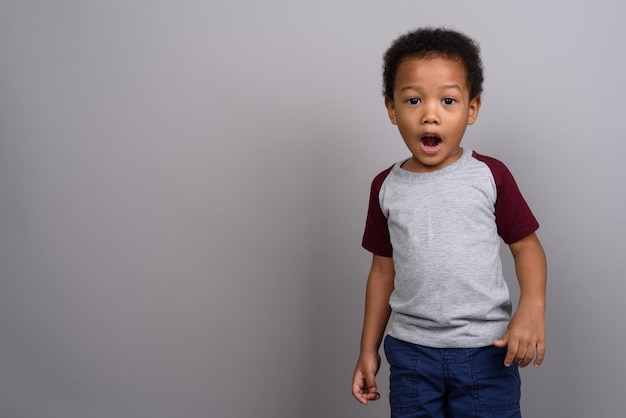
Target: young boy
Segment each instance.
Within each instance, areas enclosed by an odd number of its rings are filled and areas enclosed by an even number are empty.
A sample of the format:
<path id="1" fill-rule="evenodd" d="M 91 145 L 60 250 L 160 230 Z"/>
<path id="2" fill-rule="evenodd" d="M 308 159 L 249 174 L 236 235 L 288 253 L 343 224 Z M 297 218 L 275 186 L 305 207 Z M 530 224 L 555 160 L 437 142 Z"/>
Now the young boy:
<path id="1" fill-rule="evenodd" d="M 373 181 L 363 244 L 373 255 L 366 291 L 366 301 L 360 353 L 353 378 L 352 395 L 363 404 L 380 398 L 375 379 L 380 363 L 378 351 L 387 327 L 384 347 L 390 370 L 391 417 L 520 417 L 520 383 L 518 366 L 541 365 L 545 351 L 545 308 L 546 262 L 542 247 L 535 233 L 539 226 L 507 168 L 501 162 L 460 147 L 466 127 L 476 121 L 480 107 L 483 77 L 478 45 L 464 34 L 446 29 L 425 28 L 411 32 L 396 39 L 385 54 L 383 71 L 385 104 L 391 123 L 397 126 L 411 156 L 380 173 Z M 500 238 L 509 245 L 514 259 L 520 290 L 519 305 L 514 315 L 499 256 Z"/>

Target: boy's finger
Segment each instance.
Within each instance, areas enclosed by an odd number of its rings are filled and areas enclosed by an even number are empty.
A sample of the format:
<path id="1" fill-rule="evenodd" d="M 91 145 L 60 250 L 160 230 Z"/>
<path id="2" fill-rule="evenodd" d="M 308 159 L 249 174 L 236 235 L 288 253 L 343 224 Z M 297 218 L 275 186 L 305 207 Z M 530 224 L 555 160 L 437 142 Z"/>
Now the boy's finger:
<path id="1" fill-rule="evenodd" d="M 539 367 L 542 363 L 544 359 L 545 355 L 545 345 L 541 342 L 537 344 L 537 356 L 535 360 L 534 367 Z"/>
<path id="2" fill-rule="evenodd" d="M 376 400 L 380 399 L 381 396 L 379 392 L 377 392 L 377 388 L 375 385 L 368 388 L 368 393 L 365 395 L 368 400 Z"/>
<path id="3" fill-rule="evenodd" d="M 525 353 L 523 356 L 519 353 L 518 352 L 520 359 L 521 357 L 520 366 L 521 368 L 528 366 L 532 361 L 535 355 L 535 346 L 531 344 L 527 344 Z"/>
<path id="4" fill-rule="evenodd" d="M 506 346 L 508 343 L 509 335 L 508 330 L 500 339 L 492 341 L 494 342 L 492 343 L 496 346 L 501 348 Z"/>
<path id="5" fill-rule="evenodd" d="M 374 374 L 367 373 L 365 376 L 365 389 L 366 389 L 368 393 L 376 393 L 377 387 L 376 383 L 375 376 Z"/>
<path id="6" fill-rule="evenodd" d="M 509 342 L 509 344 L 506 356 L 504 362 L 505 367 L 510 367 L 516 360 L 519 344 L 518 342 Z"/>
<path id="7" fill-rule="evenodd" d="M 361 372 L 356 372 L 353 380 L 352 391 L 353 397 L 359 402 L 363 404 L 367 404 L 367 399 L 366 395 L 368 390 L 366 380 Z"/>

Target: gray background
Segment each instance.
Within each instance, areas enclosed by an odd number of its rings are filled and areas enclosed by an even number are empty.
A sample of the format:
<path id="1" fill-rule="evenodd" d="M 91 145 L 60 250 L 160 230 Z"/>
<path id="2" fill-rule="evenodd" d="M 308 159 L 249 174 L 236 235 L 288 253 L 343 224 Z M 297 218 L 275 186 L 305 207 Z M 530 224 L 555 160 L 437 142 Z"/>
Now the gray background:
<path id="1" fill-rule="evenodd" d="M 262 1 L 233 2 L 142 0 L 81 1 L 1 0 L 0 5 L 0 416 L 9 418 L 232 417 L 380 417 L 388 414 L 385 364 L 379 378 L 383 401 L 363 407 L 350 398 L 350 382 L 358 351 L 365 281 L 371 256 L 360 248 L 370 181 L 375 174 L 408 154 L 396 130 L 388 121 L 380 93 L 381 55 L 394 37 L 420 25 L 448 25 L 480 40 L 486 71 L 484 103 L 478 123 L 467 131 L 465 146 L 506 161 L 541 222 L 540 236 L 549 257 L 548 356 L 541 369 L 523 371 L 525 417 L 623 417 L 624 377 L 624 234 L 626 227 L 626 193 L 623 166 L 626 105 L 623 6 L 618 1 L 439 1 Z M 515 285 L 508 248 L 503 249 L 506 272 Z"/>

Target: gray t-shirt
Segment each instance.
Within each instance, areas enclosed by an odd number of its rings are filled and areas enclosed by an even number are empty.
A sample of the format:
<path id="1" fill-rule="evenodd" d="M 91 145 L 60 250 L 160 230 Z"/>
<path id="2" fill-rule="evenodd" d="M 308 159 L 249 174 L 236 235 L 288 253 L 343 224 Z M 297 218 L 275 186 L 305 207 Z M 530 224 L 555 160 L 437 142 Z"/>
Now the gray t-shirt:
<path id="1" fill-rule="evenodd" d="M 511 303 L 508 288 L 503 277 L 499 251 L 501 237 L 508 245 L 535 232 L 539 226 L 520 192 L 509 170 L 498 160 L 465 150 L 460 159 L 438 171 L 426 173 L 414 173 L 401 168 L 402 162 L 397 163 L 377 176 L 373 182 L 363 247 L 376 254 L 393 258 L 396 273 L 393 292 L 389 302 L 393 312 L 387 329 L 391 336 L 404 341 L 436 348 L 462 348 L 487 346 L 504 334 L 511 316 Z"/>

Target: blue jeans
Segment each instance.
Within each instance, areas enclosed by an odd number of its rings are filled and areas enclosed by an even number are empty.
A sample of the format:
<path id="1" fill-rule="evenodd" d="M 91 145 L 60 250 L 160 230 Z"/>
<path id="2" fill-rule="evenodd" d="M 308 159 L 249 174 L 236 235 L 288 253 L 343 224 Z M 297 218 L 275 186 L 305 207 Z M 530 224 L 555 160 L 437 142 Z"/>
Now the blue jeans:
<path id="1" fill-rule="evenodd" d="M 384 350 L 391 369 L 390 380 L 390 401 L 392 418 L 444 417 L 455 418 L 520 418 L 520 388 L 521 384 L 518 366 L 504 367 L 506 348 L 491 346 L 476 348 L 458 348 L 444 349 L 430 348 L 401 341 L 387 335 L 384 342 Z"/>

